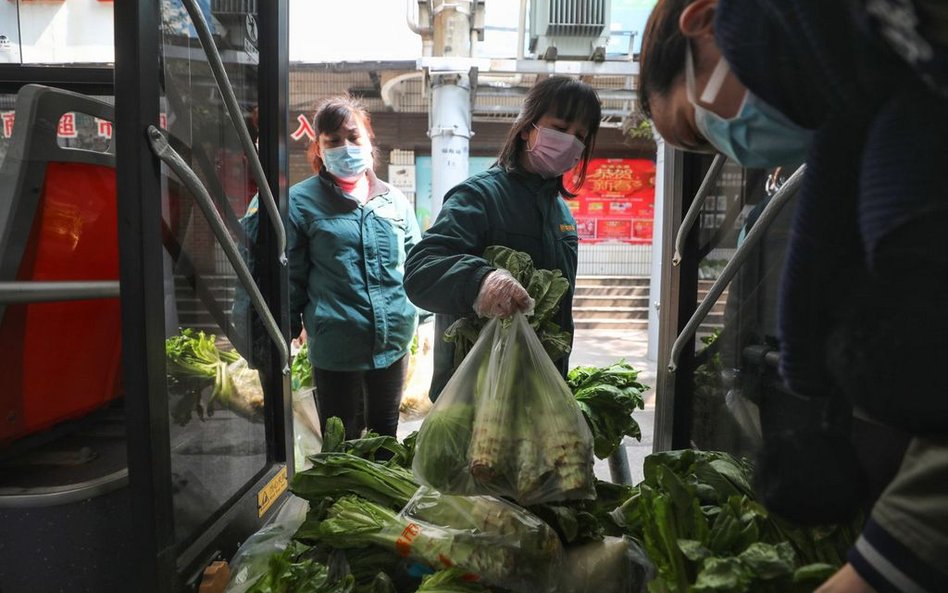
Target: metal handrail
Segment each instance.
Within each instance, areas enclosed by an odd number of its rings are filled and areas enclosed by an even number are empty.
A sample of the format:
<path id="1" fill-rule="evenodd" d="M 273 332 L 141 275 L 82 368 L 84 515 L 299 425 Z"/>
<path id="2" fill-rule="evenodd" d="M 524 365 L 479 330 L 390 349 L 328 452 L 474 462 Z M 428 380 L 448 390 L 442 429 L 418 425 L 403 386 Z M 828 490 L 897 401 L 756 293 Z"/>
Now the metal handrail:
<path id="1" fill-rule="evenodd" d="M 240 115 L 241 111 L 221 58 L 202 13 L 194 0 L 181 0 L 189 14 L 207 58 L 218 88 L 222 96 L 229 116 L 234 126 L 243 149 L 247 156 L 251 172 L 257 185 L 260 198 L 267 212 L 278 242 L 280 265 L 287 266 L 286 249 L 287 242 L 285 229 L 277 206 L 252 139 L 245 123 Z"/>
<path id="2" fill-rule="evenodd" d="M 679 357 L 684 347 L 693 337 L 698 327 L 704 320 L 726 287 L 749 256 L 752 249 L 756 247 L 785 204 L 795 195 L 802 181 L 806 166 L 802 164 L 774 195 L 748 233 L 744 241 L 737 249 L 733 257 L 726 265 L 673 344 L 670 355 L 668 369 L 671 373 L 676 371 Z"/>
<path id="3" fill-rule="evenodd" d="M 727 157 L 721 154 L 716 154 L 700 186 L 690 207 L 682 221 L 675 238 L 672 264 L 677 267 L 682 260 L 681 253 L 683 252 L 685 239 L 690 232 L 708 196 L 711 189 L 726 161 Z"/>
<path id="4" fill-rule="evenodd" d="M 120 294 L 119 281 L 13 281 L 11 282 L 0 282 L 0 305 L 37 303 L 42 302 L 55 302 L 118 298 Z"/>
<path id="5" fill-rule="evenodd" d="M 234 268 L 243 287 L 247 292 L 251 302 L 259 315 L 269 336 L 280 351 L 281 359 L 284 363 L 284 374 L 289 373 L 289 348 L 275 320 L 265 302 L 246 264 L 241 257 L 237 246 L 229 234 L 222 218 L 202 182 L 182 158 L 170 145 L 161 130 L 152 125 L 148 129 L 148 140 L 155 155 L 174 172 L 193 195 L 230 263 Z"/>

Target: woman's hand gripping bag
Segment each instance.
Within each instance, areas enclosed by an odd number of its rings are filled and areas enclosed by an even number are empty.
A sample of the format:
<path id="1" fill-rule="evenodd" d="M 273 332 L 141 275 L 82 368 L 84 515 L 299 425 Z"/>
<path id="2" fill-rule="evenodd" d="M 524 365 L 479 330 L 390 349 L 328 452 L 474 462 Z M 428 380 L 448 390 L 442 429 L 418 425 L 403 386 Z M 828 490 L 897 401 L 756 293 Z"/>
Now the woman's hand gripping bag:
<path id="1" fill-rule="evenodd" d="M 572 394 L 524 316 L 518 313 L 508 320 L 493 319 L 483 330 L 474 346 L 446 386 L 419 431 L 413 469 L 416 478 L 422 483 L 446 494 L 505 496 L 525 506 L 558 500 L 595 498 L 592 435 Z"/>

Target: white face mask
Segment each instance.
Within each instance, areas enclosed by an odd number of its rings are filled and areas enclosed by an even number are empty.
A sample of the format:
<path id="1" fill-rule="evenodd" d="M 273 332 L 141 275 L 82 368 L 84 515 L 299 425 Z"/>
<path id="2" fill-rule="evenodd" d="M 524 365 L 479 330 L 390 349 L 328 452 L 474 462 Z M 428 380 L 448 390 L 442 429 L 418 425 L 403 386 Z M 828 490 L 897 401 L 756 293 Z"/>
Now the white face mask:
<path id="1" fill-rule="evenodd" d="M 562 175 L 576 166 L 579 162 L 586 145 L 573 135 L 545 127 L 539 127 L 533 124 L 537 130 L 536 141 L 532 148 L 528 146 L 525 152 L 528 166 L 534 172 L 547 179 Z"/>

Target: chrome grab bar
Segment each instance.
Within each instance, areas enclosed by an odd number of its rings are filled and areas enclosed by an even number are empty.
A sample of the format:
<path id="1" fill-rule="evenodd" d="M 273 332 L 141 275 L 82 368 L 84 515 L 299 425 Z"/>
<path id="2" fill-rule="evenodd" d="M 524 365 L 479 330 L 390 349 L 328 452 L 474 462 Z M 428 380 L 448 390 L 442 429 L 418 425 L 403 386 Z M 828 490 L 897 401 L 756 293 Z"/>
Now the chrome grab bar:
<path id="1" fill-rule="evenodd" d="M 277 324 L 265 302 L 246 264 L 239 254 L 238 247 L 227 231 L 225 224 L 212 199 L 201 181 L 183 159 L 170 145 L 161 130 L 152 125 L 148 129 L 148 138 L 152 149 L 156 156 L 174 172 L 193 195 L 229 261 L 236 271 L 238 279 L 247 292 L 251 302 L 259 315 L 269 336 L 280 351 L 281 360 L 284 364 L 283 373 L 289 374 L 289 348 Z"/>
<path id="2" fill-rule="evenodd" d="M 287 266 L 286 251 L 287 239 L 282 219 L 261 164 L 259 157 L 246 125 L 241 116 L 241 111 L 221 58 L 202 13 L 194 0 L 182 0 L 183 4 L 188 12 L 203 47 L 216 82 L 224 101 L 229 116 L 236 130 L 243 149 L 247 156 L 251 171 L 258 188 L 258 193 L 268 213 L 271 224 L 277 236 L 280 265 Z"/>
<path id="3" fill-rule="evenodd" d="M 806 166 L 802 164 L 773 196 L 747 234 L 745 240 L 737 249 L 733 257 L 726 265 L 673 344 L 669 358 L 668 371 L 673 372 L 677 371 L 678 360 L 685 344 L 691 340 L 698 327 L 704 320 L 726 287 L 749 256 L 751 250 L 755 248 L 784 206 L 796 193 L 802 181 Z"/>
<path id="4" fill-rule="evenodd" d="M 120 294 L 119 281 L 12 281 L 10 282 L 0 282 L 0 305 L 37 303 L 42 302 L 55 302 L 118 298 Z"/>
<path id="5" fill-rule="evenodd" d="M 714 183 L 717 179 L 728 157 L 721 154 L 716 154 L 707 172 L 676 234 L 674 245 L 674 252 L 672 262 L 673 266 L 678 266 L 681 262 L 685 239 L 696 221 Z"/>

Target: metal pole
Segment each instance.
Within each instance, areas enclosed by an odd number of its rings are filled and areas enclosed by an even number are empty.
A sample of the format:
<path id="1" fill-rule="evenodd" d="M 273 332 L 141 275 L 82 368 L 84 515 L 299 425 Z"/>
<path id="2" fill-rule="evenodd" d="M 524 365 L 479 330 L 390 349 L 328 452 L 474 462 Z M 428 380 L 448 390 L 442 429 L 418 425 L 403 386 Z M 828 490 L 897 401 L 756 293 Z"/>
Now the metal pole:
<path id="1" fill-rule="evenodd" d="M 0 282 L 0 304 L 25 304 L 30 303 L 119 298 L 120 294 L 119 281 L 24 281 Z"/>
<path id="2" fill-rule="evenodd" d="M 428 134 L 432 142 L 432 219 L 436 218 L 441 208 L 445 194 L 453 187 L 467 178 L 469 170 L 469 142 L 471 135 L 471 94 L 469 70 L 448 72 L 431 72 L 429 78 L 432 98 Z M 454 1 L 434 0 L 432 15 L 434 38 L 434 55 L 448 57 L 471 57 L 471 32 L 473 3 L 469 0 Z"/>
<path id="3" fill-rule="evenodd" d="M 632 479 L 627 452 L 624 445 L 620 443 L 620 445 L 613 454 L 608 457 L 608 463 L 612 482 L 620 484 L 632 485 Z"/>

